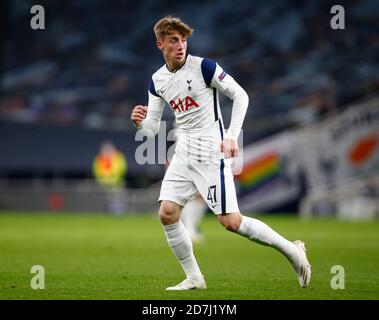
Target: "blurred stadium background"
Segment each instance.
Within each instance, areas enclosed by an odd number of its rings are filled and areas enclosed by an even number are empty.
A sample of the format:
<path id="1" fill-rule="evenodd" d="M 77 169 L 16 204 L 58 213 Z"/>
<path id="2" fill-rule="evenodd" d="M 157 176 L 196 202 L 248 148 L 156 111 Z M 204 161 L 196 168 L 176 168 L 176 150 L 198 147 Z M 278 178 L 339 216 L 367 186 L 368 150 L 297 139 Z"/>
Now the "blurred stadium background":
<path id="1" fill-rule="evenodd" d="M 104 192 L 93 179 L 92 163 L 102 141 L 111 140 L 126 157 L 125 191 L 121 196 L 125 211 L 146 211 L 156 207 L 155 198 L 165 165 L 138 165 L 135 160 L 135 151 L 140 142 L 135 142 L 135 131 L 129 119 L 131 108 L 137 104 L 146 103 L 147 84 L 152 74 L 162 63 L 160 52 L 156 49 L 152 28 L 156 20 L 167 14 L 179 15 L 196 29 L 189 43 L 189 53 L 210 57 L 218 62 L 246 88 L 251 100 L 244 126 L 244 171 L 236 177 L 243 211 L 261 211 L 315 211 L 319 214 L 350 214 L 345 212 L 365 204 L 372 215 L 377 214 L 379 149 L 378 138 L 379 40 L 378 1 L 344 1 L 346 30 L 333 30 L 330 26 L 332 1 L 288 1 L 241 1 L 236 5 L 230 1 L 194 1 L 185 4 L 174 1 L 39 1 L 46 11 L 46 30 L 32 30 L 30 26 L 30 8 L 35 2 L 26 0 L 2 1 L 2 27 L 0 119 L 0 205 L 1 209 L 103 211 L 110 210 Z M 230 100 L 222 101 L 225 122 L 229 122 L 231 109 Z M 173 114 L 166 108 L 164 116 L 171 123 Z M 346 208 L 346 199 L 355 204 Z"/>
<path id="2" fill-rule="evenodd" d="M 1 0 L 0 104 L 0 211 L 9 219 L 10 212 L 36 213 L 47 212 L 101 213 L 121 215 L 154 213 L 161 180 L 165 170 L 165 165 L 139 165 L 135 159 L 135 150 L 142 143 L 135 140 L 135 129 L 130 121 L 130 113 L 133 105 L 147 103 L 147 88 L 151 75 L 162 63 L 161 53 L 155 48 L 153 25 L 160 17 L 171 14 L 180 17 L 196 30 L 189 42 L 189 53 L 214 59 L 246 89 L 251 101 L 244 124 L 243 137 L 243 170 L 235 177 L 241 210 L 248 214 L 284 212 L 305 217 L 336 217 L 351 220 L 375 220 L 379 213 L 379 1 L 342 1 L 345 11 L 345 30 L 333 30 L 330 25 L 332 1 L 201 1 L 182 2 L 169 0 L 126 1 L 116 0 L 47 1 Z M 125 159 L 124 177 L 107 186 L 95 179 L 94 161 L 105 141 L 114 143 Z M 32 30 L 30 26 L 30 8 L 35 4 L 43 5 L 46 17 L 45 30 Z M 231 104 L 227 98 L 221 102 L 226 127 L 230 119 Z M 168 120 L 167 132 L 172 128 L 173 114 L 166 108 L 164 118 Z"/>

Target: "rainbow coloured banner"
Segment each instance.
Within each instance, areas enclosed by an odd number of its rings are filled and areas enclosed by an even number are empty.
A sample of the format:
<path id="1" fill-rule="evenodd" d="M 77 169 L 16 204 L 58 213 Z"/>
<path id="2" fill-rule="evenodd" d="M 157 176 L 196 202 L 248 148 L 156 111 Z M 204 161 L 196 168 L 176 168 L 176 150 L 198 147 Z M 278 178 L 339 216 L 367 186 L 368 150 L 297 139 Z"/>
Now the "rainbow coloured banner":
<path id="1" fill-rule="evenodd" d="M 298 180 L 299 165 L 297 160 L 296 143 L 298 136 L 297 131 L 290 131 L 252 144 L 244 148 L 243 161 L 243 168 L 241 173 L 235 176 L 237 190 L 240 210 L 248 212 L 272 210 L 292 201 L 299 197 L 301 185 Z"/>
<path id="2" fill-rule="evenodd" d="M 236 176 L 236 179 L 239 183 L 242 188 L 250 190 L 255 190 L 261 187 L 267 183 L 271 181 L 280 175 L 280 156 L 277 152 L 273 151 L 269 151 L 256 158 L 250 162 L 245 164 L 242 173 Z"/>

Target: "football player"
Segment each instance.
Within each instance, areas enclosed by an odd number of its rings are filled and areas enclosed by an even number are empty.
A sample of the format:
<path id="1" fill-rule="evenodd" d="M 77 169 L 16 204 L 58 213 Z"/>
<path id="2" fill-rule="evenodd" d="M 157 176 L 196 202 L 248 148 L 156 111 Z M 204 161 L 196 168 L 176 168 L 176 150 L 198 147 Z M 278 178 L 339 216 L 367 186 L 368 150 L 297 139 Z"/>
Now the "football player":
<path id="1" fill-rule="evenodd" d="M 227 230 L 243 236 L 257 243 L 272 247 L 280 252 L 289 260 L 295 271 L 301 287 L 308 287 L 311 276 L 311 268 L 307 259 L 305 246 L 302 241 L 289 241 L 261 221 L 241 214 L 239 210 L 230 162 L 232 157 L 237 157 L 239 151 L 237 142 L 249 102 L 248 93 L 219 65 L 210 59 L 187 54 L 187 41 L 194 30 L 177 17 L 165 17 L 155 24 L 156 45 L 163 55 L 165 64 L 153 74 L 148 91 L 148 106 L 137 105 L 132 111 L 131 119 L 135 125 L 144 135 L 152 137 L 158 133 L 161 117 L 166 102 L 174 113 L 178 127 L 175 154 L 163 179 L 159 199 L 160 204 L 159 217 L 164 229 L 168 243 L 186 274 L 186 279 L 177 285 L 167 288 L 166 290 L 206 289 L 206 282 L 194 255 L 191 239 L 180 218 L 181 208 L 199 192 L 219 221 Z M 225 130 L 219 104 L 219 92 L 225 95 L 233 101 L 231 120 L 229 128 Z"/>

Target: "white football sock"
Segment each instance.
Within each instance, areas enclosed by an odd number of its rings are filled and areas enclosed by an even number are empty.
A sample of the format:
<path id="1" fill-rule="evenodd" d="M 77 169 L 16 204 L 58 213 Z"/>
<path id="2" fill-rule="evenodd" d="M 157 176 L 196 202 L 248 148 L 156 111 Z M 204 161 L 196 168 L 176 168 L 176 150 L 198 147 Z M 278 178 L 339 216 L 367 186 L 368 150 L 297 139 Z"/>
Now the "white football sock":
<path id="1" fill-rule="evenodd" d="M 181 215 L 181 219 L 188 231 L 191 236 L 198 234 L 198 226 L 202 219 L 205 213 L 206 208 L 206 204 L 203 200 L 199 200 L 195 199 L 186 204 L 182 210 Z"/>
<path id="2" fill-rule="evenodd" d="M 286 239 L 276 232 L 263 222 L 259 220 L 249 217 L 243 216 L 240 227 L 238 231 L 239 234 L 250 239 L 251 240 L 260 244 L 272 247 L 276 249 L 284 255 L 292 264 L 297 263 L 299 256 L 298 250 L 294 243 Z"/>
<path id="3" fill-rule="evenodd" d="M 174 224 L 168 225 L 163 225 L 166 236 L 168 243 L 175 255 L 179 261 L 188 279 L 200 280 L 203 277 L 193 253 L 193 249 L 191 240 L 189 235 L 186 229 L 180 220 Z"/>

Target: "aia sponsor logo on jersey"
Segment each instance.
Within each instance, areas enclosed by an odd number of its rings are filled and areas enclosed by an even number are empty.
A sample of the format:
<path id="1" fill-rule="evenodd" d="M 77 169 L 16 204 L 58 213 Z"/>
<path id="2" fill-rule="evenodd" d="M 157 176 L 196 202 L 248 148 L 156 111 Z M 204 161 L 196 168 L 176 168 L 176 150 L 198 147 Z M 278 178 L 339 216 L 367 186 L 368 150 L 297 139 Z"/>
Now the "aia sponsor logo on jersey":
<path id="1" fill-rule="evenodd" d="M 169 103 L 173 110 L 176 111 L 181 112 L 186 111 L 190 108 L 195 107 L 199 107 L 199 104 L 189 96 L 188 96 L 183 99 L 179 98 L 178 101 L 173 101 L 172 99 Z"/>

